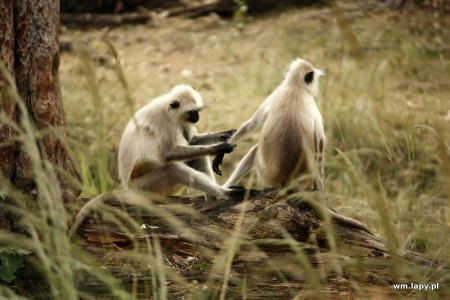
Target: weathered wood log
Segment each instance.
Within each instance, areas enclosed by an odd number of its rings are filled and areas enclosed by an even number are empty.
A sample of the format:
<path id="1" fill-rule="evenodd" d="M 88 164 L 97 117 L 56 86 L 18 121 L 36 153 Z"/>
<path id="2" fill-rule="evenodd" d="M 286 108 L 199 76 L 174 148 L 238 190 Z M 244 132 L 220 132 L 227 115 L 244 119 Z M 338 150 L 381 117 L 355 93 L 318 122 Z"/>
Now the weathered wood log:
<path id="1" fill-rule="evenodd" d="M 92 27 L 113 26 L 117 26 L 127 24 L 145 24 L 151 21 L 152 17 L 150 13 L 137 13 L 115 14 L 74 14 L 62 13 L 60 16 L 61 23 L 66 24 L 71 24 L 76 25 L 80 27 Z"/>
<path id="2" fill-rule="evenodd" d="M 213 0 L 211 1 L 194 1 L 184 2 L 182 6 L 176 2 L 166 4 L 162 6 L 163 2 L 155 2 L 144 6 L 150 11 L 163 12 L 167 17 L 180 16 L 188 18 L 195 18 L 207 15 L 213 13 L 227 17 L 233 16 L 240 8 L 237 1 L 233 0 Z M 61 13 L 61 23 L 66 24 L 73 24 L 82 27 L 109 26 L 116 26 L 126 24 L 145 24 L 151 22 L 152 18 L 152 13 L 124 13 L 120 14 L 106 13 L 85 13 L 81 14 Z M 301 7 L 311 5 L 323 4 L 323 1 L 297 0 L 259 0 L 255 1 L 247 1 L 245 8 L 246 13 L 254 14 L 282 8 L 293 7 Z"/>
<path id="3" fill-rule="evenodd" d="M 75 25 L 81 27 L 91 27 L 114 26 L 129 24 L 147 24 L 152 22 L 153 14 L 149 12 L 143 13 L 133 13 L 111 14 L 88 13 L 78 14 L 62 13 L 60 16 L 61 23 Z M 194 3 L 184 6 L 173 6 L 175 7 L 165 9 L 163 15 L 170 17 L 179 16 L 187 18 L 195 18 L 207 15 L 211 13 L 215 13 L 224 16 L 232 16 L 236 8 L 236 4 L 231 0 L 219 0 L 211 3 Z"/>
<path id="4" fill-rule="evenodd" d="M 189 5 L 185 7 L 175 7 L 168 10 L 168 16 L 181 16 L 191 18 L 195 18 L 207 15 L 213 13 L 217 14 L 221 16 L 232 16 L 237 8 L 236 2 L 232 0 L 219 0 L 209 3 L 204 3 Z"/>
<path id="5" fill-rule="evenodd" d="M 252 190 L 247 200 L 231 201 L 223 200 L 205 201 L 203 196 L 185 197 L 173 197 L 149 200 L 141 195 L 124 191 L 108 194 L 96 203 L 90 202 L 89 209 L 84 211 L 86 218 L 78 229 L 78 244 L 83 248 L 119 280 L 119 285 L 129 290 L 135 290 L 140 297 L 145 297 L 152 283 L 148 268 L 157 264 L 155 249 L 160 247 L 166 271 L 170 270 L 176 274 L 166 280 L 170 295 L 179 297 L 188 293 L 192 294 L 192 282 L 200 282 L 210 288 L 198 290 L 202 297 L 217 297 L 225 277 L 228 284 L 226 293 L 240 298 L 243 287 L 248 298 L 271 297 L 282 298 L 313 291 L 313 297 L 317 297 L 318 288 L 327 296 L 358 298 L 354 280 L 360 283 L 363 291 L 383 298 L 395 293 L 388 285 L 394 280 L 388 266 L 392 257 L 383 241 L 350 222 L 331 220 L 321 208 L 307 199 L 314 193 L 278 197 L 278 190 L 269 189 L 261 191 Z M 108 292 L 104 285 L 92 276 L 83 276 L 79 281 L 79 288 L 91 294 L 104 295 Z M 417 264 L 431 264 L 408 251 L 393 256 L 407 258 Z M 188 284 L 178 284 L 177 276 L 181 276 Z M 130 252 L 134 255 L 136 264 L 130 263 Z M 228 259 L 230 272 L 226 273 Z M 81 199 L 85 203 L 90 199 Z"/>

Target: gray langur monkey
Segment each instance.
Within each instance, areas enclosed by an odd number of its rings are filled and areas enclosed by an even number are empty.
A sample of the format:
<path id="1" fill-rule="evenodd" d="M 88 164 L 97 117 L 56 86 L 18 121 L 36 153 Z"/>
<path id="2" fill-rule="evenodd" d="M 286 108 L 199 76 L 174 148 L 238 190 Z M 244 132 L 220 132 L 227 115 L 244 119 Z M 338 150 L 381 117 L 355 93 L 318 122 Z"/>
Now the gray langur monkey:
<path id="1" fill-rule="evenodd" d="M 215 197 L 228 199 L 244 196 L 243 188 L 230 188 L 217 185 L 211 169 L 211 165 L 208 155 L 213 155 L 232 152 L 235 146 L 225 141 L 235 132 L 233 130 L 215 133 L 198 134 L 195 125 L 199 119 L 199 112 L 203 107 L 203 101 L 201 96 L 193 87 L 186 85 L 177 85 L 167 94 L 155 99 L 136 112 L 134 116 L 129 122 L 122 136 L 119 147 L 118 160 L 119 175 L 124 188 L 143 190 L 163 195 L 169 195 L 179 189 L 182 185 L 192 187 Z M 219 142 L 211 145 L 204 145 Z"/>
<path id="2" fill-rule="evenodd" d="M 191 187 L 206 192 L 207 196 L 211 196 L 228 199 L 243 198 L 246 191 L 244 187 L 224 187 L 217 185 L 211 167 L 211 163 L 207 155 L 213 155 L 232 152 L 235 146 L 226 142 L 236 130 L 231 130 L 222 132 L 198 134 L 195 125 L 199 119 L 199 112 L 203 107 L 203 101 L 201 96 L 192 86 L 182 85 L 177 85 L 167 94 L 155 99 L 136 112 L 128 124 L 122 136 L 119 147 L 118 159 L 119 175 L 125 190 L 104 193 L 90 200 L 78 213 L 69 231 L 70 238 L 75 233 L 82 222 L 93 209 L 105 201 L 120 196 L 126 196 L 129 189 L 143 190 L 163 195 L 168 195 L 179 189 L 182 185 Z"/>
<path id="3" fill-rule="evenodd" d="M 322 117 L 313 97 L 318 93 L 319 78 L 323 73 L 308 62 L 299 58 L 292 62 L 283 81 L 269 96 L 262 104 L 250 119 L 246 121 L 228 141 L 230 144 L 234 144 L 244 136 L 262 125 L 262 131 L 258 142 L 244 157 L 224 185 L 226 187 L 234 185 L 254 167 L 264 183 L 274 187 L 285 187 L 293 179 L 303 176 L 300 185 L 303 190 L 309 185 L 315 189 L 323 190 L 323 168 L 325 137 Z M 213 169 L 217 174 L 223 155 L 217 155 L 213 163 Z"/>
<path id="4" fill-rule="evenodd" d="M 265 184 L 274 187 L 287 187 L 291 180 L 301 178 L 294 190 L 303 190 L 310 187 L 316 190 L 324 191 L 324 149 L 326 141 L 322 117 L 313 97 L 317 95 L 319 84 L 319 78 L 324 73 L 305 60 L 298 58 L 292 62 L 283 81 L 268 97 L 249 120 L 248 120 L 233 134 L 227 143 L 234 144 L 244 136 L 255 130 L 262 125 L 262 129 L 259 140 L 243 158 L 224 185 L 225 187 L 234 186 L 254 167 Z M 332 219 L 346 223 L 372 234 L 366 226 L 358 221 L 339 214 L 316 202 L 313 206 L 330 214 Z M 213 169 L 217 174 L 224 155 L 220 154 L 214 158 Z"/>

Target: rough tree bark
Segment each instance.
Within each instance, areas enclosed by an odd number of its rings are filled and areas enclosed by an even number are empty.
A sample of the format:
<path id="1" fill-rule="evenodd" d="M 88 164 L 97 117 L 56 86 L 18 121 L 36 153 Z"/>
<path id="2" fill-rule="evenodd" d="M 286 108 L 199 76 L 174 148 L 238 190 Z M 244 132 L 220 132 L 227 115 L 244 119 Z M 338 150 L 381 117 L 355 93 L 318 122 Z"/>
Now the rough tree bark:
<path id="1" fill-rule="evenodd" d="M 0 61 L 15 80 L 18 93 L 26 107 L 32 125 L 41 135 L 36 140 L 42 160 L 50 161 L 57 169 L 64 170 L 75 178 L 79 178 L 77 173 L 63 145 L 63 141 L 66 136 L 64 129 L 64 117 L 59 80 L 59 47 L 57 34 L 59 26 L 59 0 L 48 1 L 26 0 L 19 1 L 1 0 L 0 7 L 2 14 L 0 21 Z M 21 128 L 24 117 L 19 111 L 16 100 L 12 96 L 3 73 L 1 80 L 1 111 L 4 116 L 3 120 L 0 124 L 0 169 L 2 176 L 23 193 L 36 198 L 37 190 L 30 155 L 23 149 L 23 145 L 17 138 L 18 134 L 6 121 L 7 119 L 15 123 Z M 62 193 L 62 200 L 66 201 L 77 198 L 78 192 L 70 186 L 65 178 L 59 176 L 58 178 Z M 11 228 L 17 220 L 5 210 L 1 210 L 2 225 Z"/>
<path id="2" fill-rule="evenodd" d="M 53 200 L 66 202 L 76 199 L 79 193 L 69 182 L 69 177 L 80 179 L 64 147 L 64 140 L 66 136 L 64 129 L 64 118 L 58 72 L 59 64 L 59 47 L 57 34 L 59 25 L 59 0 L 54 0 L 0 0 L 0 62 L 2 66 L 0 76 L 0 189 L 0 229 L 27 235 L 27 230 L 21 221 L 24 217 L 10 209 L 11 205 L 27 209 L 31 213 L 37 213 L 36 207 L 40 198 L 36 180 L 37 163 L 42 166 L 39 170 L 41 177 L 53 178 L 49 173 L 56 174 L 57 179 L 51 182 L 60 196 Z M 37 297 L 36 293 L 45 299 L 49 290 L 44 277 L 30 262 L 30 257 L 16 275 L 16 284 L 23 293 Z M 31 152 L 26 146 L 25 140 L 36 147 L 37 151 Z"/>
<path id="3" fill-rule="evenodd" d="M 10 74 L 14 74 L 14 45 L 13 0 L 8 1 L 0 1 L 0 11 L 2 11 L 2 16 L 0 19 L 0 63 L 4 64 L 5 68 Z M 12 128 L 3 122 L 0 122 L 0 169 L 7 178 L 12 178 L 14 169 L 14 154 L 15 146 L 12 138 L 14 135 Z M 13 121 L 17 121 L 16 107 L 13 101 L 6 92 L 7 90 L 7 83 L 4 77 L 0 75 L 0 90 L 1 112 L 7 116 Z"/>

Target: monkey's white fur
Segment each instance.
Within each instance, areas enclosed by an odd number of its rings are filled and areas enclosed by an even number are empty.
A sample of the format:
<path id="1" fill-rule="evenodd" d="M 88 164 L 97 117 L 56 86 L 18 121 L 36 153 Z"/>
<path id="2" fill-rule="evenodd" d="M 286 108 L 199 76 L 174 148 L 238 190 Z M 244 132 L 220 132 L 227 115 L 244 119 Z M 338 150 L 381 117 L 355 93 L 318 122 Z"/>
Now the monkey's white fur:
<path id="1" fill-rule="evenodd" d="M 231 152 L 234 146 L 227 143 L 221 143 L 204 146 L 198 145 L 227 140 L 226 132 L 197 135 L 197 130 L 194 124 L 199 120 L 199 112 L 203 107 L 203 101 L 201 95 L 192 87 L 185 85 L 178 85 L 167 94 L 155 99 L 136 112 L 134 116 L 129 122 L 121 138 L 118 157 L 119 175 L 125 188 L 139 189 L 164 195 L 168 195 L 179 189 L 182 185 L 189 186 L 219 198 L 229 198 L 234 190 L 217 185 L 211 170 L 211 165 L 207 155 Z"/>
<path id="2" fill-rule="evenodd" d="M 276 187 L 287 186 L 290 180 L 303 177 L 299 188 L 304 189 L 313 182 L 316 188 L 323 189 L 323 166 L 325 137 L 322 117 L 314 99 L 319 87 L 319 78 L 323 73 L 308 62 L 299 58 L 292 62 L 283 81 L 269 96 L 250 119 L 244 123 L 230 139 L 229 143 L 234 144 L 244 136 L 262 125 L 262 129 L 258 144 L 253 147 L 241 161 L 224 186 L 233 186 L 254 166 L 258 174 L 265 184 Z"/>
<path id="3" fill-rule="evenodd" d="M 283 81 L 262 104 L 253 116 L 240 127 L 227 142 L 234 144 L 244 136 L 262 125 L 262 129 L 258 144 L 254 145 L 240 162 L 224 186 L 233 186 L 255 166 L 258 174 L 265 184 L 275 187 L 286 187 L 292 179 L 301 179 L 289 187 L 294 190 L 302 190 L 309 187 L 320 190 L 324 190 L 324 150 L 326 138 L 324 133 L 323 120 L 314 98 L 317 94 L 319 85 L 319 78 L 323 73 L 308 62 L 299 58 L 292 62 Z M 349 224 L 371 234 L 370 230 L 363 224 L 358 221 L 339 214 L 317 203 L 313 205 L 323 211 L 328 212 L 332 219 Z"/>
<path id="4" fill-rule="evenodd" d="M 155 99 L 139 110 L 129 122 L 121 138 L 118 157 L 119 175 L 125 190 L 114 192 L 104 193 L 90 200 L 78 213 L 68 235 L 73 235 L 91 210 L 108 199 L 128 195 L 128 189 L 139 189 L 165 195 L 171 194 L 183 185 L 196 188 L 216 197 L 223 198 L 242 197 L 245 193 L 245 189 L 230 189 L 217 185 L 211 169 L 211 164 L 207 155 L 211 155 L 231 152 L 235 146 L 225 142 L 235 130 L 222 132 L 198 134 L 194 125 L 199 119 L 199 112 L 203 106 L 203 100 L 199 93 L 189 86 L 185 85 L 178 85 L 167 94 Z M 198 146 L 222 141 L 221 143 L 205 146 Z"/>

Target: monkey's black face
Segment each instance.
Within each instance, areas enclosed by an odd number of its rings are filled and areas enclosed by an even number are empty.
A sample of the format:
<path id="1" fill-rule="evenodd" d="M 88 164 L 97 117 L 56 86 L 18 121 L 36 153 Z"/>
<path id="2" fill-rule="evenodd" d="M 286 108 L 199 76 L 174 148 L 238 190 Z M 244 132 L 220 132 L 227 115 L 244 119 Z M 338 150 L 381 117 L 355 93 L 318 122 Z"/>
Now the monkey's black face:
<path id="1" fill-rule="evenodd" d="M 307 75 L 304 76 L 304 80 L 306 84 L 310 84 L 313 81 L 314 77 L 314 72 L 312 71 L 309 72 L 305 74 Z"/>
<path id="2" fill-rule="evenodd" d="M 187 112 L 188 116 L 187 117 L 187 121 L 191 122 L 192 123 L 197 123 L 199 119 L 199 111 L 197 110 L 192 110 Z"/>

